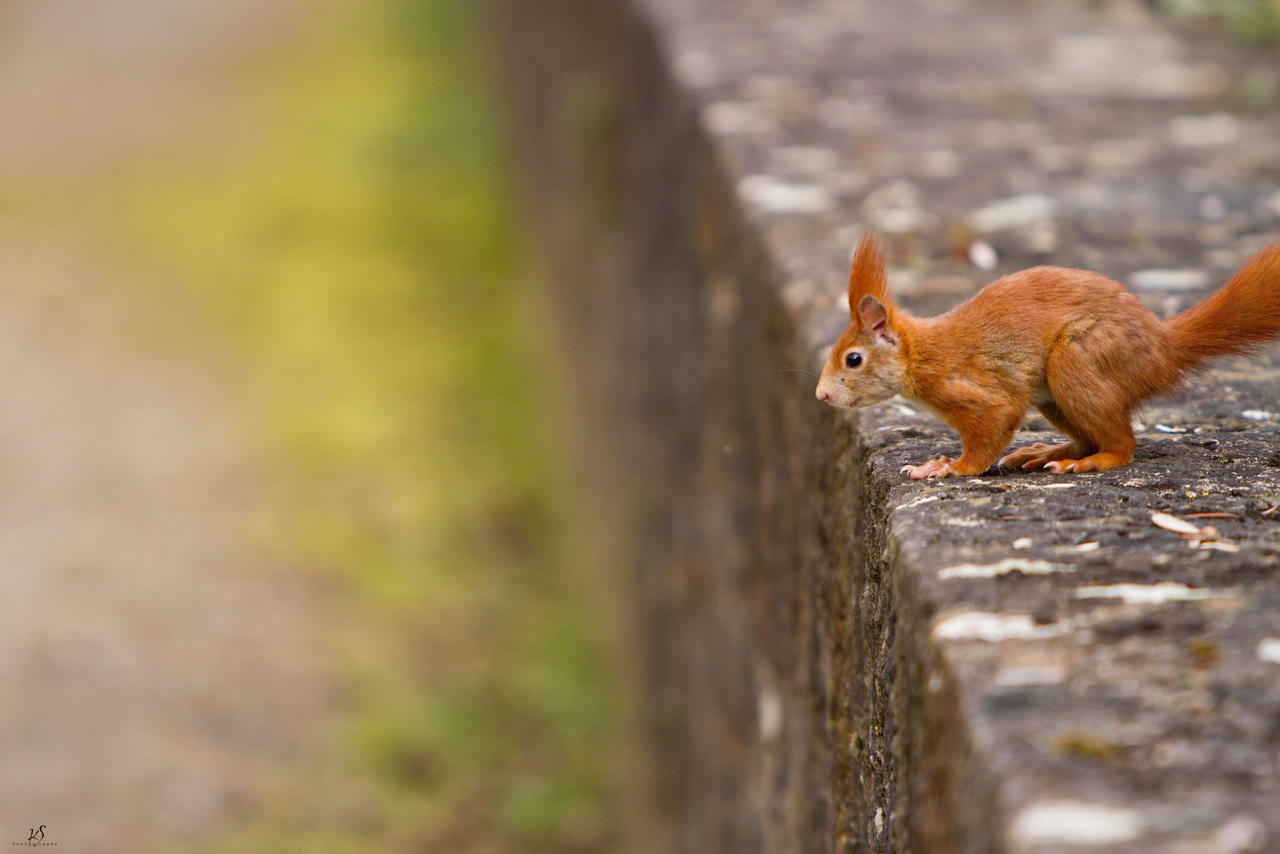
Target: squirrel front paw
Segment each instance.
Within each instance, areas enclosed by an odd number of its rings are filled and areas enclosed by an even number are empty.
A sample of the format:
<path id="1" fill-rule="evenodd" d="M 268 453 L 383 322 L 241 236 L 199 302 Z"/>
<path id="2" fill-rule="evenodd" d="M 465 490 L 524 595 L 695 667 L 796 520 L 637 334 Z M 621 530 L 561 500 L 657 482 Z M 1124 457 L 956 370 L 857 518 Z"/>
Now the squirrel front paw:
<path id="1" fill-rule="evenodd" d="M 958 475 L 952 465 L 953 459 L 944 455 L 918 466 L 908 465 L 902 467 L 901 472 L 909 475 L 911 479 L 915 480 L 927 478 L 938 478 Z"/>

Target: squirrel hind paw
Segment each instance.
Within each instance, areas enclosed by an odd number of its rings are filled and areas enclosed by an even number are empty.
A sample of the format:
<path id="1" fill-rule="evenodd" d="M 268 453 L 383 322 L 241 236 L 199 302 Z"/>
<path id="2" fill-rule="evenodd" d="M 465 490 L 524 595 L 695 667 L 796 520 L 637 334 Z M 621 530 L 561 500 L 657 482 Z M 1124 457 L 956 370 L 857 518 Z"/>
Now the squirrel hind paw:
<path id="1" fill-rule="evenodd" d="M 1100 472 L 1127 464 L 1132 456 L 1117 452 L 1102 451 L 1079 459 L 1062 459 L 1045 464 L 1045 468 L 1056 474 L 1073 473 Z"/>
<path id="2" fill-rule="evenodd" d="M 1000 466 L 1008 468 L 1021 468 L 1027 470 L 1043 468 L 1053 461 L 1061 460 L 1069 456 L 1073 449 L 1070 443 L 1055 445 L 1050 445 L 1043 443 L 1036 443 L 1016 450 L 1000 459 Z"/>

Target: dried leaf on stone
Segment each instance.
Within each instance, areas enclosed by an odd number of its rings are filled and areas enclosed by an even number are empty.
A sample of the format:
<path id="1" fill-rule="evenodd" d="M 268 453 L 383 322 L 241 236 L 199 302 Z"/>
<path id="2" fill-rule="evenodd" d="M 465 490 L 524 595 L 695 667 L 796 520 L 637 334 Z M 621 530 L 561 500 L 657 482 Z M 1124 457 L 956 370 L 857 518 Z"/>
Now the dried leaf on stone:
<path id="1" fill-rule="evenodd" d="M 1163 529 L 1187 536 L 1201 536 L 1201 529 L 1193 524 L 1177 517 L 1161 512 L 1157 512 L 1150 514 L 1152 523 Z"/>
<path id="2" fill-rule="evenodd" d="M 1242 549 L 1238 544 L 1222 541 L 1208 541 L 1200 544 L 1200 549 L 1209 549 L 1232 553 L 1237 553 Z"/>

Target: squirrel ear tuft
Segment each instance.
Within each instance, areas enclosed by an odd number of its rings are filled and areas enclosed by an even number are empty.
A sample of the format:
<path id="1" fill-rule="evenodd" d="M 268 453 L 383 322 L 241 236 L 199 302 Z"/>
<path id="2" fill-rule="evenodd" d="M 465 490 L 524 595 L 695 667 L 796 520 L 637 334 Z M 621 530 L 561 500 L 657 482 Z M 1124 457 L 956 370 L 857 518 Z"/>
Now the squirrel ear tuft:
<path id="1" fill-rule="evenodd" d="M 848 283 L 848 300 L 851 318 L 855 322 L 859 320 L 858 314 L 863 297 L 868 295 L 874 297 L 878 303 L 888 303 L 888 297 L 884 254 L 875 236 L 867 232 L 859 241 L 853 253 Z"/>
<path id="2" fill-rule="evenodd" d="M 882 332 L 888 327 L 889 315 L 888 310 L 882 302 L 871 294 L 864 294 L 857 305 L 857 319 L 864 330 L 871 332 Z"/>

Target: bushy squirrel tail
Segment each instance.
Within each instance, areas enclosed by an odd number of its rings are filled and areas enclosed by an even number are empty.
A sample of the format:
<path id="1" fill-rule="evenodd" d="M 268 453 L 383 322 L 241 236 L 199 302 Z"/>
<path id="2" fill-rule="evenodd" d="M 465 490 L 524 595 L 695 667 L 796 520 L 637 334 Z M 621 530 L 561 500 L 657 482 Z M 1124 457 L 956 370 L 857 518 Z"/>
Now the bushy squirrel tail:
<path id="1" fill-rule="evenodd" d="M 1271 339 L 1280 338 L 1280 241 L 1269 245 L 1250 258 L 1225 285 L 1198 304 L 1167 320 L 1172 346 L 1172 354 L 1181 373 L 1193 372 L 1203 367 L 1214 356 L 1247 353 Z"/>

